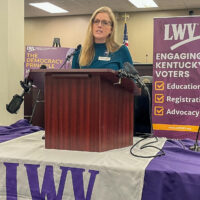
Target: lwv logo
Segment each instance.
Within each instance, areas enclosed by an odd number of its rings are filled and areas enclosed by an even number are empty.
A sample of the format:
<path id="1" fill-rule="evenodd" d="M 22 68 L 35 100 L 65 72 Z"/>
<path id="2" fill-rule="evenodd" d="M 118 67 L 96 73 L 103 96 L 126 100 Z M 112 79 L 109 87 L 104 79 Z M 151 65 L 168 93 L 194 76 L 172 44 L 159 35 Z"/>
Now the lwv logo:
<path id="1" fill-rule="evenodd" d="M 194 36 L 195 34 L 196 29 L 199 24 L 197 23 L 187 23 L 185 24 L 165 24 L 164 27 L 164 40 L 170 41 L 171 40 L 180 41 L 169 48 L 171 48 L 171 50 L 173 50 L 183 45 L 196 40 L 200 39 L 200 35 Z"/>

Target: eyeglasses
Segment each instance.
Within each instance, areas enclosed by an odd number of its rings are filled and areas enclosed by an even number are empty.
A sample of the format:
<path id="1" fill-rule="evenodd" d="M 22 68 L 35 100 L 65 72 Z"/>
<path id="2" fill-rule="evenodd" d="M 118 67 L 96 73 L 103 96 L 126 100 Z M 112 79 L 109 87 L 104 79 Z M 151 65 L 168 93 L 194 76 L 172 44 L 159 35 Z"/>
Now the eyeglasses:
<path id="1" fill-rule="evenodd" d="M 101 20 L 97 19 L 93 21 L 93 24 L 98 25 L 99 25 L 100 22 L 102 26 L 108 26 L 113 24 L 111 22 L 106 20 Z"/>

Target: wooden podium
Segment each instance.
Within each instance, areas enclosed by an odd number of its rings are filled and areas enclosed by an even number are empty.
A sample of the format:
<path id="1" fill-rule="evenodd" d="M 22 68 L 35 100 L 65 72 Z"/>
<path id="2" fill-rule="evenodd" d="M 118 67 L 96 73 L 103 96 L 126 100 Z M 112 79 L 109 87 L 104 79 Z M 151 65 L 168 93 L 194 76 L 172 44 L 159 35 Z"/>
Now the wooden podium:
<path id="1" fill-rule="evenodd" d="M 64 149 L 69 150 L 92 151 L 99 152 L 131 145 L 133 136 L 134 94 L 139 95 L 140 91 L 132 80 L 124 78 L 120 84 L 114 84 L 119 82 L 118 72 L 107 69 L 72 69 L 68 70 L 60 69 L 39 69 L 37 70 L 31 70 L 29 77 L 41 92 L 41 98 L 44 98 L 44 103 L 37 106 L 38 112 L 34 115 L 39 121 L 43 121 L 38 117 L 43 117 L 43 105 L 45 108 L 45 147 L 49 149 Z M 35 120 L 34 118 L 34 123 L 39 123 Z"/>
<path id="2" fill-rule="evenodd" d="M 44 128 L 45 128 L 44 110 L 44 82 L 46 70 L 42 69 L 31 69 L 29 76 L 29 78 L 33 80 L 35 86 L 36 84 L 37 88 L 33 88 L 31 92 L 25 94 L 24 101 L 24 118 L 26 118 L 28 120 L 32 119 L 31 122 L 33 125 L 40 126 Z M 142 76 L 152 76 L 152 64 L 144 64 L 134 63 L 134 66 L 138 71 L 141 77 Z M 40 94 L 38 100 L 39 100 L 39 104 L 38 102 L 37 105 L 34 113 L 33 113 L 35 101 L 37 98 L 38 93 L 39 91 L 37 90 L 40 90 Z M 134 118 L 139 118 L 135 115 L 139 115 L 138 114 L 135 110 L 135 109 L 139 109 L 138 108 L 134 108 L 134 114 Z M 139 98 L 141 97 L 137 97 L 135 98 Z M 133 127 L 137 128 L 136 126 Z M 136 100 L 135 103 L 137 103 Z"/>
<path id="3" fill-rule="evenodd" d="M 117 72 L 109 69 L 99 69 L 57 70 L 49 70 L 51 69 L 45 71 L 45 147 L 49 149 L 60 149 L 84 151 L 90 151 L 99 152 L 132 145 L 133 135 L 133 114 L 134 94 L 139 93 L 139 89 L 135 85 L 133 81 L 128 79 L 122 79 L 122 84 L 115 84 L 120 80 L 117 76 Z"/>

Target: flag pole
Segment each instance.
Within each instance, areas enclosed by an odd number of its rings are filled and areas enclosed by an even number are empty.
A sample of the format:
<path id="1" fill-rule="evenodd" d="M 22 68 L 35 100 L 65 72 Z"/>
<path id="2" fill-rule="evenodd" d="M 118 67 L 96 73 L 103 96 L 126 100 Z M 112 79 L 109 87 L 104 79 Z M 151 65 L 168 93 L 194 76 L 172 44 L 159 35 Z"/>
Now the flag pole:
<path id="1" fill-rule="evenodd" d="M 127 24 L 127 18 L 129 18 L 129 17 L 126 13 L 125 11 L 124 16 L 124 30 L 123 43 L 125 45 L 128 47 L 128 37 Z"/>
<path id="2" fill-rule="evenodd" d="M 129 15 L 125 12 L 123 16 L 122 14 L 122 18 L 124 18 L 124 22 L 127 23 L 127 19 L 129 19 Z"/>

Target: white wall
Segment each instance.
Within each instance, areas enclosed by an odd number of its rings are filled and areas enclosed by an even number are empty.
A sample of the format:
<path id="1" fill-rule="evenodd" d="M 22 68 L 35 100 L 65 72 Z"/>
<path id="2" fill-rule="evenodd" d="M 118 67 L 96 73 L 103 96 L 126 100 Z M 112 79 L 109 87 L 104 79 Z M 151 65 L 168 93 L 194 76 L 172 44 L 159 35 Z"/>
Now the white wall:
<path id="1" fill-rule="evenodd" d="M 30 18 L 26 18 L 25 21 L 25 45 L 44 46 L 52 46 L 54 37 L 59 38 L 60 38 L 62 47 L 75 47 L 79 44 L 83 42 L 90 16 L 85 15 L 81 16 L 72 16 L 56 17 L 52 17 Z"/>
<path id="2" fill-rule="evenodd" d="M 6 109 L 6 104 L 10 102 L 14 94 L 22 94 L 22 89 L 18 81 L 23 80 L 24 58 L 24 0 L 1 0 L 0 15 L 0 22 L 1 26 L 0 37 L 0 42 L 1 46 L 0 51 L 0 107 L 0 125 L 10 125 L 18 120 L 23 118 L 23 105 L 22 107 L 17 115 L 8 113 Z"/>
<path id="3" fill-rule="evenodd" d="M 0 45 L 1 43 L 0 53 L 0 125 L 9 125 L 23 118 L 23 105 L 22 105 L 18 114 L 9 114 L 6 109 L 6 104 L 8 104 L 12 98 L 14 94 L 22 94 L 22 89 L 18 81 L 23 80 L 24 58 L 24 45 L 52 46 L 54 36 L 55 37 L 61 37 L 61 45 L 64 47 L 75 47 L 83 41 L 90 16 L 87 15 L 83 16 L 49 17 L 50 18 L 29 18 L 25 19 L 25 27 L 24 24 L 24 0 L 1 0 L 0 15 L 0 22 L 1 26 L 0 37 Z M 145 63 L 146 61 L 146 54 L 148 54 L 147 63 L 152 63 L 153 53 L 153 17 L 183 16 L 188 15 L 188 10 L 178 10 L 176 11 L 143 12 L 129 13 L 130 17 L 127 22 L 128 26 L 129 48 L 134 61 Z M 123 33 L 123 25 L 122 14 L 118 14 L 117 18 L 118 22 L 117 40 L 122 43 Z M 194 13 L 199 15 L 200 11 L 196 9 Z"/>
<path id="4" fill-rule="evenodd" d="M 25 18 L 25 45 L 42 46 L 51 46 L 53 42 L 53 37 L 60 37 L 61 41 L 61 46 L 66 47 L 75 47 L 83 41 L 84 39 L 88 23 L 90 16 L 86 15 L 81 16 L 74 16 L 52 17 L 30 18 Z M 153 63 L 153 22 L 154 17 L 165 17 L 180 16 L 184 16 L 188 15 L 188 10 L 173 10 L 169 11 L 142 12 L 131 12 L 126 14 L 129 15 L 129 19 L 127 20 L 128 32 L 129 49 L 133 58 L 134 62 L 147 63 Z M 116 37 L 118 42 L 123 43 L 124 20 L 123 13 L 116 13 L 117 21 L 117 31 Z M 195 14 L 199 14 L 200 12 L 199 10 L 194 10 Z"/>
<path id="5" fill-rule="evenodd" d="M 134 62 L 147 63 L 153 63 L 153 38 L 154 18 L 161 17 L 165 17 L 184 16 L 188 16 L 188 10 L 171 10 L 169 11 L 163 11 L 141 12 L 136 12 L 126 13 L 129 15 L 129 19 L 127 21 L 128 33 L 129 49 L 133 58 Z M 123 20 L 119 20 L 118 21 L 118 38 L 123 38 L 123 30 L 124 24 Z M 197 8 L 196 10 L 194 10 L 195 15 L 199 14 L 200 12 Z M 121 17 L 117 18 L 122 19 L 122 15 Z"/>

